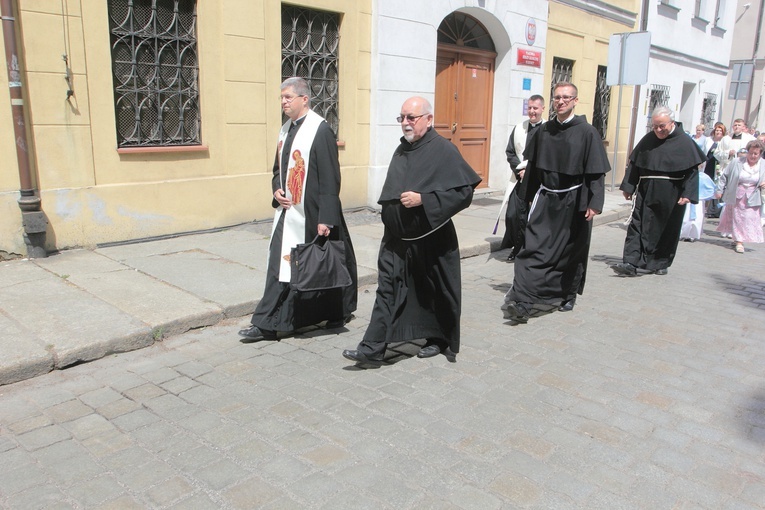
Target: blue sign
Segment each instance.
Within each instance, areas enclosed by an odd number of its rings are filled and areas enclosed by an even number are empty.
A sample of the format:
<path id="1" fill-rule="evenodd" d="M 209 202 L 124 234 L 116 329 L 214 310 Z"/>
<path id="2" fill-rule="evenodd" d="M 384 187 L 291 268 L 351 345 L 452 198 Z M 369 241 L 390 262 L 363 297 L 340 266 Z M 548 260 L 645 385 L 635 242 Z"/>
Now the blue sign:
<path id="1" fill-rule="evenodd" d="M 523 78 L 523 90 L 526 91 L 530 91 L 531 89 L 531 78 Z"/>

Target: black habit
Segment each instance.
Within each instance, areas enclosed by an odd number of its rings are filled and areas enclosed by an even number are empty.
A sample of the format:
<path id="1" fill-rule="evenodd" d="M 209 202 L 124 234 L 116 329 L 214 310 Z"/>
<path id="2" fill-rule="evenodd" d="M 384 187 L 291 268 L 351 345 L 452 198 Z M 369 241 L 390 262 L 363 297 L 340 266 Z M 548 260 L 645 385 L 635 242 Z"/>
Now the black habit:
<path id="1" fill-rule="evenodd" d="M 538 200 L 528 219 L 524 245 L 516 257 L 513 285 L 505 300 L 531 304 L 558 305 L 583 293 L 592 225 L 584 216 L 588 208 L 601 213 L 604 201 L 604 174 L 611 170 L 600 135 L 586 120 L 585 116 L 575 116 L 571 121 L 562 124 L 555 119 L 547 122 L 540 127 L 527 145 L 524 155 L 528 162 L 524 180 L 528 181 L 525 198 L 527 202 Z"/>
<path id="2" fill-rule="evenodd" d="M 288 332 L 327 320 L 332 321 L 346 319 L 357 307 L 357 269 L 355 255 L 348 230 L 345 222 L 339 197 L 341 179 L 336 138 L 330 126 L 324 120 L 319 127 L 311 146 L 303 200 L 305 215 L 305 242 L 311 242 L 316 236 L 319 223 L 331 226 L 329 240 L 343 240 L 345 245 L 346 265 L 353 281 L 349 287 L 309 292 L 299 292 L 291 288 L 289 283 L 278 281 L 285 210 L 282 210 L 271 239 L 264 294 L 257 306 L 250 323 L 263 330 Z M 295 135 L 300 128 L 305 117 L 293 124 L 284 142 L 283 151 L 283 165 L 279 164 L 277 152 L 273 169 L 272 192 L 282 187 L 281 183 L 286 181 L 287 163 Z M 281 207 L 274 198 L 271 205 L 275 208 Z"/>
<path id="3" fill-rule="evenodd" d="M 499 249 L 512 248 L 512 254 L 517 256 L 524 243 L 524 237 L 528 214 L 528 204 L 525 197 L 528 180 L 520 177 L 520 172 L 517 168 L 521 161 L 516 153 L 514 136 L 518 125 L 512 131 L 506 150 L 507 160 L 516 178 L 517 184 L 510 193 L 506 210 L 505 223 L 506 231 Z M 541 122 L 535 125 L 528 124 L 526 143 L 527 147 L 533 134 L 541 126 Z"/>
<path id="4" fill-rule="evenodd" d="M 680 123 L 676 123 L 674 130 L 662 141 L 652 131 L 644 136 L 630 155 L 629 166 L 620 187 L 622 191 L 633 196 L 634 206 L 624 245 L 623 261 L 636 267 L 652 271 L 669 268 L 676 253 L 686 205 L 678 205 L 679 198 L 687 198 L 694 204 L 698 203 L 699 182 L 697 167 L 707 159 L 696 143 L 684 132 Z"/>
<path id="5" fill-rule="evenodd" d="M 471 204 L 474 188 L 482 181 L 463 158 L 455 146 L 430 128 L 422 138 L 410 144 L 403 137 L 392 158 L 378 204 L 382 205 L 381 218 L 385 227 L 378 258 L 378 286 L 369 327 L 357 349 L 370 358 L 382 358 L 386 344 L 424 338 L 441 339 L 455 354 L 460 350 L 461 278 L 458 238 L 451 217 Z M 421 194 L 422 206 L 407 208 L 400 203 L 401 193 L 411 190 Z"/>

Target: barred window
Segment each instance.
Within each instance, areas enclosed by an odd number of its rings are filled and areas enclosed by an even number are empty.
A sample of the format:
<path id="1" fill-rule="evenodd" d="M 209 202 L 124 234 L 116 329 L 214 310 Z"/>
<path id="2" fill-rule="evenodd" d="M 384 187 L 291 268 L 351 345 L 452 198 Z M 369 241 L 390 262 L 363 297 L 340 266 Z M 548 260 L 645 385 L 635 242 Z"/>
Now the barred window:
<path id="1" fill-rule="evenodd" d="M 706 126 L 706 134 L 711 134 L 713 129 L 713 125 L 716 114 L 717 102 L 717 95 L 712 93 L 705 93 L 703 100 L 702 108 L 701 123 Z"/>
<path id="2" fill-rule="evenodd" d="M 670 89 L 668 86 L 652 84 L 647 88 L 647 99 L 648 105 L 646 133 L 652 131 L 652 120 L 651 115 L 656 108 L 660 106 L 667 106 L 669 102 Z"/>
<path id="3" fill-rule="evenodd" d="M 611 88 L 607 84 L 607 67 L 599 65 L 597 71 L 595 97 L 594 105 L 593 120 L 592 124 L 597 130 L 604 141 L 606 139 L 610 104 L 610 96 Z"/>
<path id="4" fill-rule="evenodd" d="M 549 104 L 553 104 L 552 97 L 553 97 L 556 84 L 563 82 L 571 83 L 573 78 L 573 68 L 575 61 L 573 60 L 557 57 L 553 57 L 553 63 L 551 80 L 551 84 Z M 550 108 L 549 116 L 549 120 L 554 119 L 556 115 L 555 108 Z"/>
<path id="5" fill-rule="evenodd" d="M 201 145 L 200 126 L 197 43 L 196 36 L 196 0 L 109 0 L 108 4 L 118 147 L 149 147 L 195 145 Z"/>
<path id="6" fill-rule="evenodd" d="M 311 108 L 325 119 L 332 128 L 334 132 L 338 133 L 339 124 L 338 107 L 339 84 L 338 59 L 340 14 L 314 10 L 282 4 L 282 80 L 295 76 L 307 79 L 311 92 Z"/>

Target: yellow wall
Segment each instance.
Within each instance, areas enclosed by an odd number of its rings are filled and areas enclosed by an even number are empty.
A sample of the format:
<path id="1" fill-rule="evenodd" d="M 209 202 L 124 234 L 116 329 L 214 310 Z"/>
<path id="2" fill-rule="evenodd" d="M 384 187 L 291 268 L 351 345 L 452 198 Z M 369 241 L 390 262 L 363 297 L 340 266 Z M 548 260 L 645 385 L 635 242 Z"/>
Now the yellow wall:
<path id="1" fill-rule="evenodd" d="M 579 100 L 575 113 L 586 116 L 588 121 L 592 123 L 596 83 L 597 69 L 599 65 L 606 66 L 608 61 L 608 51 L 609 39 L 612 34 L 639 30 L 637 16 L 634 28 L 554 1 L 550 1 L 549 9 L 546 57 L 545 62 L 545 83 L 551 84 L 553 58 L 558 57 L 575 60 L 572 82 L 579 88 Z M 610 105 L 606 139 L 606 151 L 615 173 L 614 177 L 617 188 L 621 181 L 628 152 L 629 126 L 631 122 L 630 112 L 633 98 L 633 86 L 624 86 L 622 92 L 622 100 L 617 159 L 616 166 L 613 161 L 615 143 L 619 95 L 619 87 L 614 85 L 611 89 Z M 637 14 L 640 7 L 638 0 L 608 1 L 612 5 Z M 612 173 L 606 176 L 606 181 L 610 186 Z"/>
<path id="2" fill-rule="evenodd" d="M 278 98 L 281 77 L 281 3 L 274 0 L 244 0 L 198 1 L 197 33 L 200 74 L 201 132 L 205 151 L 117 154 L 107 4 L 97 0 L 65 0 L 61 2 L 24 0 L 17 25 L 21 38 L 32 163 L 41 190 L 42 206 L 49 221 L 47 249 L 61 249 L 225 226 L 272 217 L 270 181 L 281 115 Z M 341 13 L 339 138 L 346 145 L 339 150 L 343 184 L 341 197 L 345 208 L 365 206 L 366 198 L 369 143 L 369 106 L 371 47 L 371 0 L 306 0 L 301 6 Z M 24 255 L 18 199 L 18 173 L 15 158 L 3 158 L 0 187 L 0 251 Z M 0 99 L 0 151 L 14 155 L 8 100 Z M 74 99 L 67 103 L 62 54 L 67 53 L 74 77 Z M 0 84 L 7 91 L 7 76 L 1 77 Z"/>

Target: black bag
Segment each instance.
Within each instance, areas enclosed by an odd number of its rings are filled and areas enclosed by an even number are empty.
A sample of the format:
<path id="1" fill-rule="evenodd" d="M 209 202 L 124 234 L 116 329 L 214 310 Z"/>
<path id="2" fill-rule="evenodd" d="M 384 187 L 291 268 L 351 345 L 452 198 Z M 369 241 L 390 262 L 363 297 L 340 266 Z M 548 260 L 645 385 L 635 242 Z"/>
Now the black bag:
<path id="1" fill-rule="evenodd" d="M 330 240 L 326 237 L 317 235 L 311 243 L 299 244 L 291 250 L 290 256 L 291 278 L 290 282 L 292 287 L 299 291 L 314 291 L 348 286 L 353 282 L 346 266 L 345 255 L 345 247 L 343 242 L 338 240 Z"/>

